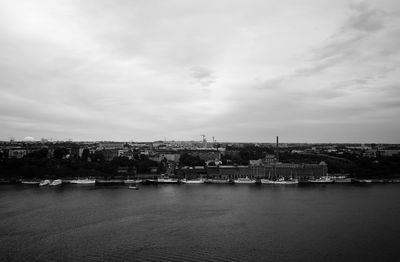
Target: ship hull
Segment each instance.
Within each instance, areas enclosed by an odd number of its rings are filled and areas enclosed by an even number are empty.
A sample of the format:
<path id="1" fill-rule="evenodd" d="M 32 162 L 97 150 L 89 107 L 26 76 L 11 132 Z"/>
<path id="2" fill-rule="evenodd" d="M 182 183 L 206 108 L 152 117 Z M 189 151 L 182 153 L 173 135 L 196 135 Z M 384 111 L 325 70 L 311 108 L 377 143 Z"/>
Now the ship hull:
<path id="1" fill-rule="evenodd" d="M 120 185 L 125 184 L 124 181 L 124 180 L 115 179 L 105 180 L 101 179 L 97 179 L 95 183 L 97 184 L 95 185 Z"/>
<path id="2" fill-rule="evenodd" d="M 209 179 L 205 181 L 205 183 L 210 184 L 232 184 L 233 182 L 229 180 L 217 179 Z"/>

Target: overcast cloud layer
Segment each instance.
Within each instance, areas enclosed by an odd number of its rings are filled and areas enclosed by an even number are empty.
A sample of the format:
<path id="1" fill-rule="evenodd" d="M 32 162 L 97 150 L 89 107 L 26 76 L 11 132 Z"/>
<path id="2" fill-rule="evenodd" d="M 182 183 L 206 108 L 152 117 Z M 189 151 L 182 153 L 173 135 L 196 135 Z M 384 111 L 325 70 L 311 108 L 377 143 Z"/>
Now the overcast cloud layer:
<path id="1" fill-rule="evenodd" d="M 247 141 L 270 142 L 277 134 L 286 142 L 400 142 L 400 67 L 400 2 L 396 0 L 357 1 L 331 0 L 278 1 L 254 0 L 153 1 L 105 0 L 12 0 L 0 0 L 0 139 L 7 140 L 11 137 L 21 140 L 25 137 L 84 140 L 123 140 L 148 141 L 161 139 L 198 140 L 203 133 L 220 141 Z"/>

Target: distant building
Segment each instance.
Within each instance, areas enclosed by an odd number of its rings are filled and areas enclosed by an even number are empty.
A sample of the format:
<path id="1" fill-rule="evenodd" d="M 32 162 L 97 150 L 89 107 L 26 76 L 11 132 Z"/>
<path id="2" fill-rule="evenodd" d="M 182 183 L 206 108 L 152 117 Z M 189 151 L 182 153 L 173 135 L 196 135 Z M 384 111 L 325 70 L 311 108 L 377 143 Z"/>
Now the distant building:
<path id="1" fill-rule="evenodd" d="M 15 158 L 19 159 L 25 157 L 23 156 L 27 155 L 27 150 L 19 148 L 14 148 L 16 149 L 9 149 L 8 152 L 8 157 L 11 158 Z"/>
<path id="2" fill-rule="evenodd" d="M 384 150 L 379 150 L 379 152 L 380 156 L 387 157 L 391 157 L 395 155 L 399 155 L 400 154 L 400 150 L 396 149 L 386 149 Z"/>
<path id="3" fill-rule="evenodd" d="M 100 142 L 98 146 L 99 151 L 100 150 L 109 149 L 122 149 L 124 147 L 125 143 L 126 142 Z"/>
<path id="4" fill-rule="evenodd" d="M 131 150 L 127 149 L 119 149 L 118 152 L 118 157 L 125 157 L 129 159 L 130 160 L 132 160 L 134 156 L 133 152 Z"/>
<path id="5" fill-rule="evenodd" d="M 221 152 L 217 149 L 208 148 L 208 149 L 187 150 L 181 151 L 181 153 L 186 153 L 193 156 L 197 156 L 201 159 L 205 161 L 212 160 L 220 160 L 221 158 Z"/>
<path id="6" fill-rule="evenodd" d="M 263 159 L 253 160 L 249 160 L 249 165 L 252 166 L 260 166 L 265 165 L 272 164 L 277 162 L 277 160 L 276 156 L 271 154 L 267 154 Z"/>
<path id="7" fill-rule="evenodd" d="M 277 161 L 277 159 L 275 155 L 271 154 L 267 154 L 265 157 L 263 162 L 266 164 L 270 164 L 278 162 Z"/>

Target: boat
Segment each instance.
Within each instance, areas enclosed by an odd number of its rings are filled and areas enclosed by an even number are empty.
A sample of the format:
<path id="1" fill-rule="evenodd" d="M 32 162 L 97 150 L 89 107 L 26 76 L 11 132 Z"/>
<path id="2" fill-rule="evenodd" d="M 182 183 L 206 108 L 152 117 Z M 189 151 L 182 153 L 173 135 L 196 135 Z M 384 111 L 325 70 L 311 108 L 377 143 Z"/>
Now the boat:
<path id="1" fill-rule="evenodd" d="M 274 184 L 275 181 L 270 179 L 260 179 L 261 184 Z"/>
<path id="2" fill-rule="evenodd" d="M 40 182 L 39 185 L 40 186 L 45 186 L 50 184 L 52 182 L 49 180 L 44 180 Z"/>
<path id="3" fill-rule="evenodd" d="M 189 180 L 185 178 L 179 181 L 185 184 L 203 184 L 205 182 L 204 179 L 200 178 L 201 179 L 197 179 Z"/>
<path id="4" fill-rule="evenodd" d="M 21 180 L 22 185 L 23 184 L 32 185 L 38 185 L 42 182 L 39 181 L 31 180 Z"/>
<path id="5" fill-rule="evenodd" d="M 203 182 L 210 184 L 232 184 L 233 182 L 232 180 L 228 179 L 207 179 Z"/>
<path id="6" fill-rule="evenodd" d="M 96 179 L 95 182 L 96 184 L 101 185 L 116 185 L 125 184 L 124 180 L 120 179 Z"/>
<path id="7" fill-rule="evenodd" d="M 124 180 L 124 183 L 127 184 L 134 184 L 141 183 L 144 181 L 141 179 L 128 179 Z"/>
<path id="8" fill-rule="evenodd" d="M 370 179 L 353 179 L 352 181 L 359 183 L 371 183 L 374 182 Z"/>
<path id="9" fill-rule="evenodd" d="M 135 185 L 131 185 L 127 188 L 133 190 L 137 190 L 140 188 Z"/>
<path id="10" fill-rule="evenodd" d="M 333 177 L 334 182 L 337 183 L 350 183 L 353 181 L 351 180 L 353 179 L 349 178 L 343 177 L 345 178 L 339 177 Z"/>
<path id="11" fill-rule="evenodd" d="M 151 183 L 164 184 L 175 184 L 179 183 L 179 180 L 174 178 L 164 177 L 159 177 L 161 178 L 153 179 L 148 179 L 147 181 Z"/>
<path id="12" fill-rule="evenodd" d="M 85 184 L 83 185 L 90 184 L 95 184 L 96 182 L 96 180 L 95 179 L 91 179 L 87 178 L 83 179 L 77 178 L 79 179 L 70 180 L 70 183 L 73 184 Z"/>
<path id="13" fill-rule="evenodd" d="M 235 185 L 236 183 L 239 184 L 255 184 L 256 182 L 256 180 L 255 179 L 251 179 L 246 176 L 245 178 L 239 178 L 234 180 Z"/>
<path id="14" fill-rule="evenodd" d="M 53 186 L 57 186 L 62 184 L 62 180 L 61 179 L 58 179 L 54 180 L 48 185 Z"/>
<path id="15" fill-rule="evenodd" d="M 310 183 L 324 183 L 322 184 L 329 183 L 334 183 L 335 181 L 331 178 L 328 176 L 323 176 L 315 179 L 311 179 L 307 181 Z"/>
<path id="16" fill-rule="evenodd" d="M 260 180 L 262 184 L 271 184 L 288 185 L 297 184 L 300 182 L 296 179 L 292 179 L 284 180 L 286 179 L 282 177 L 276 180 L 264 179 L 262 179 Z"/>

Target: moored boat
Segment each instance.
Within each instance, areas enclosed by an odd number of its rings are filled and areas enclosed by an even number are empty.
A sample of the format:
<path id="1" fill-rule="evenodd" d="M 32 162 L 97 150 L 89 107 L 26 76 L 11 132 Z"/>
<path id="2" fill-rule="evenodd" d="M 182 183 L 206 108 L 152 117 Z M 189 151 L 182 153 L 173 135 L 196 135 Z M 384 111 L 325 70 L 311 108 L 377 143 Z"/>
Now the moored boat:
<path id="1" fill-rule="evenodd" d="M 157 183 L 162 184 L 175 184 L 179 183 L 179 180 L 174 178 L 164 177 L 160 177 L 162 178 L 158 178 L 154 181 Z"/>
<path id="2" fill-rule="evenodd" d="M 54 180 L 48 185 L 53 186 L 57 186 L 62 184 L 62 180 L 61 179 L 58 179 Z"/>
<path id="3" fill-rule="evenodd" d="M 39 184 L 39 186 L 45 186 L 50 184 L 51 182 L 51 181 L 46 179 L 46 180 L 41 181 Z"/>
<path id="4" fill-rule="evenodd" d="M 189 180 L 185 178 L 179 181 L 185 184 L 203 184 L 205 182 L 204 179 L 200 178 L 201 179 L 195 179 Z"/>
<path id="5" fill-rule="evenodd" d="M 141 179 L 128 179 L 124 180 L 124 183 L 127 184 L 134 184 L 141 183 L 144 181 Z"/>
<path id="6" fill-rule="evenodd" d="M 68 183 L 75 184 L 95 184 L 96 182 L 96 180 L 95 179 L 91 179 L 87 178 L 83 179 L 77 178 L 79 179 L 70 180 L 70 182 Z"/>
<path id="7" fill-rule="evenodd" d="M 374 182 L 370 179 L 353 179 L 352 181 L 356 182 L 357 183 L 370 183 Z"/>
<path id="8" fill-rule="evenodd" d="M 232 184 L 233 182 L 232 180 L 228 179 L 220 179 L 216 178 L 218 179 L 207 179 L 206 178 L 205 183 L 210 184 Z"/>
<path id="9" fill-rule="evenodd" d="M 331 177 L 334 181 L 336 183 L 351 183 L 352 181 L 352 179 L 345 176 L 335 176 Z"/>
<path id="10" fill-rule="evenodd" d="M 125 184 L 124 180 L 120 179 L 96 179 L 95 182 L 96 184 L 101 185 L 118 185 Z"/>
<path id="11" fill-rule="evenodd" d="M 22 185 L 23 184 L 32 185 L 38 185 L 42 182 L 39 181 L 33 180 L 21 180 Z"/>
<path id="12" fill-rule="evenodd" d="M 315 179 L 311 179 L 307 181 L 310 183 L 323 183 L 321 184 L 330 183 L 334 183 L 335 181 L 331 178 L 328 176 L 323 176 Z"/>
<path id="13" fill-rule="evenodd" d="M 270 184 L 287 185 L 297 184 L 300 182 L 296 179 L 292 179 L 284 180 L 286 179 L 282 177 L 276 180 L 265 179 L 261 179 L 260 182 L 263 184 Z"/>
<path id="14" fill-rule="evenodd" d="M 255 184 L 256 182 L 256 180 L 255 179 L 251 179 L 246 176 L 245 178 L 239 178 L 234 180 L 235 185 L 236 183 L 239 184 Z"/>
<path id="15" fill-rule="evenodd" d="M 127 188 L 133 190 L 137 190 L 140 188 L 135 185 L 131 185 Z"/>

